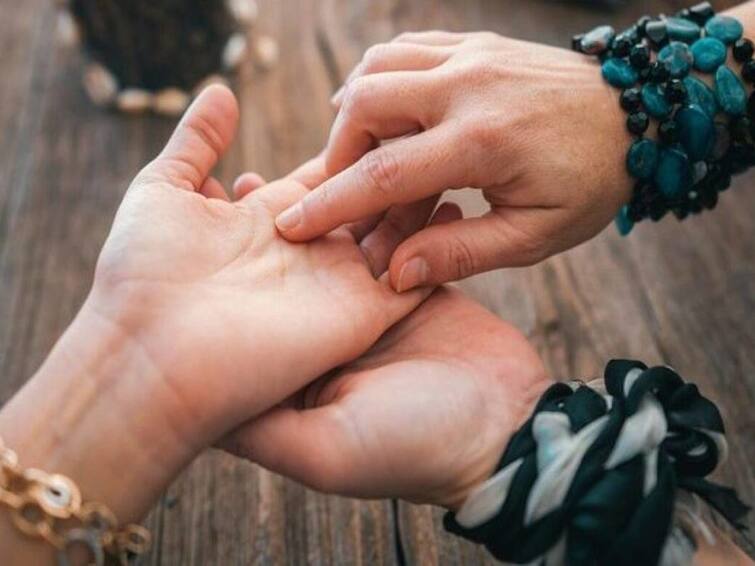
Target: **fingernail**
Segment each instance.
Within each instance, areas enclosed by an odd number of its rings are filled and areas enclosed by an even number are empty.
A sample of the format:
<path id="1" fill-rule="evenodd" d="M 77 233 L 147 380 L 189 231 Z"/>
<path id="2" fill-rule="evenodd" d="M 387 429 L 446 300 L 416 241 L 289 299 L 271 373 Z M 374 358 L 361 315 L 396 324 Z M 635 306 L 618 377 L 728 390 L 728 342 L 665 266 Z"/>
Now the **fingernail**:
<path id="1" fill-rule="evenodd" d="M 410 260 L 402 267 L 399 276 L 397 287 L 397 292 L 403 292 L 424 284 L 428 281 L 429 268 L 427 263 L 421 256 Z"/>
<path id="2" fill-rule="evenodd" d="M 286 210 L 276 217 L 275 223 L 279 230 L 285 232 L 291 230 L 301 223 L 302 216 L 300 204 L 296 204 Z"/>

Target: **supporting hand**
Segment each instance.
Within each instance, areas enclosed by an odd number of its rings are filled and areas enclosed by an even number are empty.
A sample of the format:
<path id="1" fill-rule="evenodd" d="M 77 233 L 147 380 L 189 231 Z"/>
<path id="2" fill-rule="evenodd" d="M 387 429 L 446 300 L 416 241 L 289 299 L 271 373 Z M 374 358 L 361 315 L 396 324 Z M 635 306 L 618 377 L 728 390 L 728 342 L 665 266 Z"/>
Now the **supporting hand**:
<path id="1" fill-rule="evenodd" d="M 274 409 L 236 431 L 223 443 L 229 450 L 323 491 L 362 497 L 400 497 L 417 502 L 432 503 L 454 508 L 462 502 L 471 488 L 488 478 L 512 433 L 528 418 L 536 400 L 549 383 L 539 357 L 522 334 L 455 290 L 439 289 L 418 309 L 390 331 L 361 359 L 318 381 L 286 405 Z"/>

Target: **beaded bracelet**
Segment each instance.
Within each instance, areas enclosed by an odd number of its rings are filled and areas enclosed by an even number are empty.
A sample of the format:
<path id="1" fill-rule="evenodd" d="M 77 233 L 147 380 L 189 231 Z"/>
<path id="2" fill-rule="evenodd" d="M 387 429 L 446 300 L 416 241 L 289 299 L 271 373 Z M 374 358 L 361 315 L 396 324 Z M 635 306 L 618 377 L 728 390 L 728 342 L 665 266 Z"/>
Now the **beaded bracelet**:
<path id="1" fill-rule="evenodd" d="M 669 367 L 648 367 L 637 361 L 613 360 L 606 366 L 602 391 L 579 382 L 555 384 L 544 393 L 529 420 L 512 436 L 492 477 L 472 492 L 457 513 L 447 513 L 443 523 L 448 531 L 485 545 L 495 557 L 506 562 L 554 565 L 567 564 L 611 564 L 616 565 L 691 564 L 695 546 L 695 526 L 701 524 L 697 512 L 690 511 L 701 498 L 739 530 L 745 527 L 739 522 L 749 509 L 732 490 L 705 479 L 725 460 L 727 449 L 722 419 L 716 406 Z"/>
<path id="2" fill-rule="evenodd" d="M 741 77 L 748 83 L 755 82 L 754 44 L 743 36 L 743 25 L 732 17 L 716 15 L 710 2 L 703 2 L 669 17 L 642 17 L 631 27 L 617 34 L 611 26 L 601 26 L 572 39 L 573 50 L 600 58 L 602 75 L 609 84 L 622 90 L 619 99 L 620 106 L 628 112 L 627 127 L 635 139 L 627 154 L 626 163 L 628 172 L 636 180 L 631 201 L 620 210 L 616 218 L 617 227 L 622 235 L 627 235 L 636 223 L 647 217 L 657 222 L 672 210 L 678 220 L 716 206 L 719 193 L 730 187 L 732 175 L 743 172 L 755 163 L 755 128 L 755 94 L 748 95 L 743 82 L 726 64 L 729 45 L 736 61 L 742 64 Z M 652 120 L 657 120 L 657 141 L 644 137 Z M 713 88 L 691 73 L 713 73 Z"/>
<path id="3" fill-rule="evenodd" d="M 44 540 L 56 549 L 57 564 L 64 566 L 71 564 L 71 553 L 76 549 L 86 551 L 88 564 L 99 566 L 114 563 L 124 566 L 149 549 L 151 538 L 149 531 L 141 526 L 133 524 L 120 527 L 113 513 L 102 504 L 91 502 L 83 502 L 79 489 L 69 478 L 58 474 L 50 474 L 33 468 L 24 469 L 19 466 L 16 453 L 6 447 L 0 437 L 0 506 L 4 505 L 10 509 L 12 522 L 19 531 L 28 536 Z"/>

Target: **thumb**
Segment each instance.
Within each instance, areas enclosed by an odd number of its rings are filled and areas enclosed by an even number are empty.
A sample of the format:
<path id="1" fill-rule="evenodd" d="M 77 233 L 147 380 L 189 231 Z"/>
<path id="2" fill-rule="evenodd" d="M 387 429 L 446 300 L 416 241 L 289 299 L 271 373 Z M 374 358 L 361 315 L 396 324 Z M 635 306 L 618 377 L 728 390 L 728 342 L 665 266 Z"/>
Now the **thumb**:
<path id="1" fill-rule="evenodd" d="M 510 213 L 514 223 L 509 217 L 509 213 L 495 211 L 482 217 L 446 222 L 434 223 L 404 241 L 393 254 L 389 268 L 391 285 L 400 293 L 419 286 L 437 285 L 465 278 L 469 276 L 502 267 L 517 267 L 535 264 L 549 255 L 544 246 L 540 246 L 541 238 L 533 238 L 530 234 L 537 233 L 536 229 L 524 231 L 520 227 L 531 213 L 535 214 L 540 211 L 514 211 Z"/>
<path id="2" fill-rule="evenodd" d="M 184 115 L 161 153 L 140 174 L 141 179 L 160 180 L 190 191 L 199 191 L 213 168 L 228 148 L 234 138 L 239 116 L 238 106 L 234 95 L 227 87 L 220 85 L 212 85 L 204 90 L 191 105 Z"/>

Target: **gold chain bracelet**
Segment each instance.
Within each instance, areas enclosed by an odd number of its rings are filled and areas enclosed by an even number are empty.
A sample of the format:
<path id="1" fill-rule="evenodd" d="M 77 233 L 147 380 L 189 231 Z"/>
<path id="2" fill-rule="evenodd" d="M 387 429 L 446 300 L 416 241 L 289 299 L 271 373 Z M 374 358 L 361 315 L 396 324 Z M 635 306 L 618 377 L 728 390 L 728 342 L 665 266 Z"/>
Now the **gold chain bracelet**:
<path id="1" fill-rule="evenodd" d="M 71 565 L 71 553 L 75 551 L 89 553 L 88 564 L 99 566 L 111 563 L 126 565 L 135 557 L 145 553 L 150 546 L 151 538 L 149 531 L 142 526 L 133 524 L 120 527 L 113 513 L 102 504 L 82 501 L 81 493 L 75 483 L 63 475 L 51 474 L 35 469 L 21 469 L 16 453 L 7 448 L 0 436 L 0 503 L 10 509 L 12 521 L 16 528 L 27 536 L 45 540 L 57 550 L 57 559 L 60 566 Z"/>

